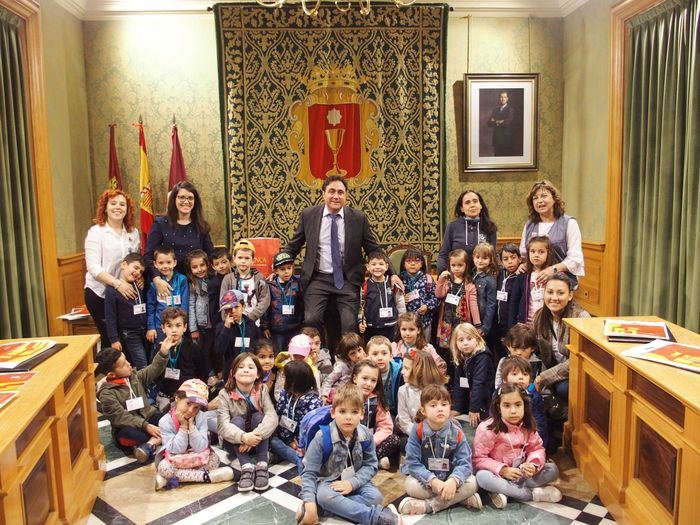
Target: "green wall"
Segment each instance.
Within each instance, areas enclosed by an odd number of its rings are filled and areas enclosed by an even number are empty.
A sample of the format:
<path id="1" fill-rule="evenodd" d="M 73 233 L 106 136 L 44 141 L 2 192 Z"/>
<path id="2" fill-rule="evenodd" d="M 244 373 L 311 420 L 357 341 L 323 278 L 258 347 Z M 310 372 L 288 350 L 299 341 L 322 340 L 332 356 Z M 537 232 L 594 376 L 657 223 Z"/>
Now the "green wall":
<path id="1" fill-rule="evenodd" d="M 205 206 L 205 216 L 212 226 L 214 244 L 225 243 L 225 209 L 214 17 L 210 15 L 164 15 L 135 17 L 123 20 L 84 22 L 85 60 L 88 83 L 89 134 L 92 152 L 93 182 L 99 194 L 107 185 L 109 138 L 108 123 L 117 122 L 117 149 L 124 189 L 139 203 L 139 150 L 137 129 L 131 125 L 143 116 L 155 213 L 164 213 L 172 148 L 171 136 L 173 113 L 176 117 L 188 179 L 197 186 Z"/>
<path id="2" fill-rule="evenodd" d="M 601 241 L 605 239 L 606 204 L 607 190 L 609 78 L 610 60 L 610 9 L 618 0 L 591 0 L 564 19 L 563 66 L 564 94 L 564 126 L 562 172 L 562 188 L 567 204 L 567 211 L 576 217 L 580 223 L 584 240 Z"/>
<path id="3" fill-rule="evenodd" d="M 446 130 L 447 142 L 446 147 L 447 211 L 449 220 L 457 196 L 463 189 L 472 188 L 482 193 L 492 216 L 499 228 L 499 236 L 520 236 L 527 214 L 525 198 L 533 182 L 546 178 L 554 182 L 556 186 L 561 186 L 563 85 L 561 51 L 563 36 L 563 20 L 551 18 L 451 18 L 448 25 L 447 65 Z M 539 170 L 533 172 L 463 173 L 462 142 L 462 106 L 463 74 L 468 73 L 540 73 L 539 98 Z"/>
<path id="4" fill-rule="evenodd" d="M 54 199 L 54 209 L 57 251 L 59 256 L 67 255 L 83 250 L 84 237 L 90 225 L 93 214 L 92 183 L 90 169 L 90 157 L 82 22 L 51 0 L 42 0 L 41 7 L 44 70 L 50 161 Z"/>

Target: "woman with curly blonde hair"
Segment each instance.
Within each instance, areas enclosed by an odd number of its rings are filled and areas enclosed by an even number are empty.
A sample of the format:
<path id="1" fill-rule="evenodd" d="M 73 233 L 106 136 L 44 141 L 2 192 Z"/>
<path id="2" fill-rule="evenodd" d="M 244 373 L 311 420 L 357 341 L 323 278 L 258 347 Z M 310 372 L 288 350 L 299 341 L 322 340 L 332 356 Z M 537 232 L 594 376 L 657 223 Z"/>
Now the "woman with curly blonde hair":
<path id="1" fill-rule="evenodd" d="M 85 255 L 87 271 L 85 280 L 84 295 L 85 303 L 101 336 L 101 343 L 103 348 L 110 346 L 105 320 L 104 300 L 107 286 L 111 286 L 126 299 L 136 298 L 134 287 L 119 279 L 120 264 L 126 255 L 133 252 L 140 252 L 141 245 L 139 232 L 133 225 L 134 202 L 127 193 L 117 189 L 108 189 L 103 192 L 97 203 L 93 226 L 89 229 L 85 242 Z"/>

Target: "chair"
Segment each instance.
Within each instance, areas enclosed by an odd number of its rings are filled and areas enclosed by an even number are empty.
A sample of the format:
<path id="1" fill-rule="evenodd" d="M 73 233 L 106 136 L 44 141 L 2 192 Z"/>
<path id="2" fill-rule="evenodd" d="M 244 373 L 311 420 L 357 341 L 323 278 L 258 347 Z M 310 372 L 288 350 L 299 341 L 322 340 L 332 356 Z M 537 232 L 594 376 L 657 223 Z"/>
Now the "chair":
<path id="1" fill-rule="evenodd" d="M 398 274 L 402 269 L 400 266 L 401 259 L 408 248 L 413 247 L 419 248 L 417 246 L 410 244 L 399 244 L 389 249 L 388 248 L 387 253 L 394 269 Z M 425 257 L 428 273 L 432 273 L 432 255 L 431 253 L 421 249 L 422 254 Z"/>

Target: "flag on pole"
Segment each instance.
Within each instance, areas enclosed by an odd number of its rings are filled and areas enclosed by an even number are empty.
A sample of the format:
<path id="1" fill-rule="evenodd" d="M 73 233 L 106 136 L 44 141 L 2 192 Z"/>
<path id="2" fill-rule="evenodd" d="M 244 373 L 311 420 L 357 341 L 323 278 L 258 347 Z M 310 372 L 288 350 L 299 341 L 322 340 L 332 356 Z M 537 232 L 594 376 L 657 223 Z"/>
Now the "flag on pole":
<path id="1" fill-rule="evenodd" d="M 178 183 L 187 180 L 185 166 L 178 135 L 178 130 L 173 116 L 172 141 L 172 152 L 170 169 L 168 191 L 170 191 Z"/>
<path id="2" fill-rule="evenodd" d="M 154 221 L 153 202 L 150 179 L 146 146 L 142 120 L 140 116 L 138 126 L 139 130 L 140 166 L 140 223 L 142 238 L 142 253 L 145 253 L 146 238 Z"/>
<path id="3" fill-rule="evenodd" d="M 120 174 L 120 170 L 117 155 L 115 141 L 115 130 L 116 124 L 109 124 L 110 132 L 109 158 L 108 179 L 108 187 L 111 189 L 122 189 L 122 184 Z"/>

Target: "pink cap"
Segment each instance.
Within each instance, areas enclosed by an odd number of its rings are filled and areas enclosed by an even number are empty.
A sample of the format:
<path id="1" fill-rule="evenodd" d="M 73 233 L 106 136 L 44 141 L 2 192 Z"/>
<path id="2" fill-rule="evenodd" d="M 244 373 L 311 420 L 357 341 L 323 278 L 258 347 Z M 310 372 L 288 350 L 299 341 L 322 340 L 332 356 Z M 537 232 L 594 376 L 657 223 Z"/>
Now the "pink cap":
<path id="1" fill-rule="evenodd" d="M 290 355 L 299 355 L 305 358 L 309 355 L 311 348 L 311 343 L 310 338 L 304 334 L 300 334 L 293 337 L 290 341 L 288 346 L 288 350 Z"/>

